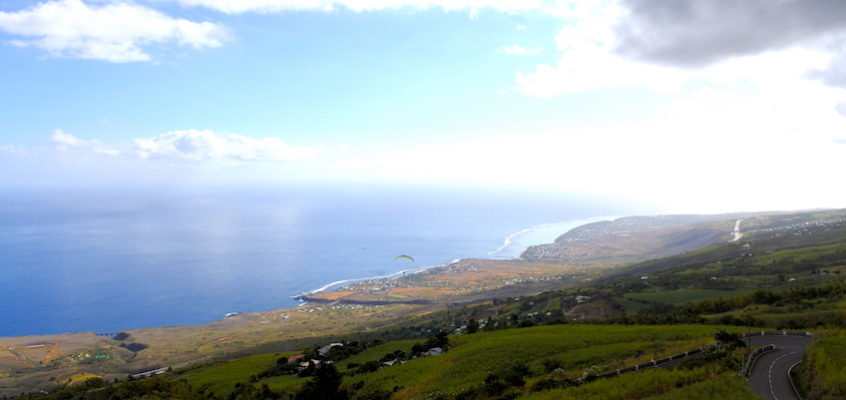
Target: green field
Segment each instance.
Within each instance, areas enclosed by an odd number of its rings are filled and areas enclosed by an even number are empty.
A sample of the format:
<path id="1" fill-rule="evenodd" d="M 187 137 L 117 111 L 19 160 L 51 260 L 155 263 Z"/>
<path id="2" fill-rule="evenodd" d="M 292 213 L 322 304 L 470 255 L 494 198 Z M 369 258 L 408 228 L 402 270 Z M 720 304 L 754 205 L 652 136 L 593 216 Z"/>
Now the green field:
<path id="1" fill-rule="evenodd" d="M 408 353 L 413 345 L 420 342 L 420 340 L 399 340 L 397 341 L 391 341 L 377 346 L 371 347 L 345 360 L 339 362 L 337 365 L 338 371 L 345 372 L 350 364 L 362 364 L 368 361 L 377 360 L 387 353 L 391 353 L 397 350 L 401 350 Z"/>
<path id="2" fill-rule="evenodd" d="M 846 244 L 842 243 L 827 245 L 815 246 L 798 249 L 779 250 L 771 253 L 758 256 L 756 261 L 760 264 L 767 264 L 789 260 L 795 262 L 800 262 L 810 260 L 815 260 L 824 256 L 832 256 L 846 251 Z"/>
<path id="3" fill-rule="evenodd" d="M 714 327 L 696 326 L 662 326 L 658 327 L 630 326 L 561 325 L 506 330 L 453 337 L 453 349 L 444 355 L 416 360 L 368 374 L 348 378 L 349 382 L 363 381 L 367 390 L 390 390 L 395 387 L 403 388 L 395 395 L 398 399 L 431 397 L 432 393 L 452 393 L 478 386 L 490 373 L 494 373 L 509 365 L 523 363 L 537 376 L 527 379 L 527 386 L 543 377 L 543 361 L 557 361 L 568 377 L 577 378 L 587 372 L 596 373 L 629 365 L 693 348 L 713 342 Z M 382 347 L 375 347 L 368 352 L 375 358 L 396 348 L 395 344 L 387 344 Z M 363 354 L 356 357 L 356 362 L 367 361 Z"/>
<path id="4" fill-rule="evenodd" d="M 370 373 L 355 374 L 356 366 L 371 361 L 376 361 L 386 354 L 399 350 L 407 351 L 420 340 L 393 341 L 374 346 L 336 364 L 337 369 L 344 374 L 343 386 L 349 388 L 356 387 L 359 392 L 395 391 L 392 399 L 429 398 L 438 394 L 449 395 L 479 387 L 489 374 L 496 373 L 511 365 L 525 365 L 529 371 L 523 387 L 508 389 L 515 394 L 528 394 L 528 389 L 542 379 L 555 378 L 578 378 L 587 373 L 594 374 L 631 365 L 698 347 L 712 342 L 716 327 L 696 325 L 649 326 L 582 325 L 554 325 L 547 326 L 502 330 L 450 337 L 452 348 L 444 355 L 412 360 Z M 251 376 L 272 365 L 282 354 L 265 354 L 195 368 L 174 376 L 175 379 L 185 379 L 194 387 L 207 387 L 218 395 L 228 394 L 237 383 L 248 383 Z M 266 384 L 273 390 L 294 393 L 308 378 L 287 375 L 260 380 L 255 386 Z M 656 379 L 661 382 L 667 381 L 682 387 L 699 381 L 699 375 L 714 373 L 697 370 L 685 371 L 681 377 L 662 370 Z M 605 380 L 626 382 L 652 376 L 638 373 Z M 580 386 L 573 398 L 577 398 L 602 382 Z M 553 361 L 559 369 L 553 374 L 543 367 Z M 649 389 L 651 394 L 665 392 Z M 650 379 L 645 385 L 652 385 Z"/>
<path id="5" fill-rule="evenodd" d="M 650 308 L 652 304 L 642 301 L 634 300 L 630 298 L 624 297 L 618 297 L 614 299 L 620 306 L 622 306 L 626 314 L 637 314 L 637 313 Z"/>
<path id="6" fill-rule="evenodd" d="M 258 373 L 271 366 L 281 357 L 292 355 L 295 353 L 286 353 L 284 354 L 264 354 L 245 357 L 230 361 L 192 368 L 185 373 L 176 375 L 177 379 L 185 379 L 192 385 L 196 387 L 206 387 L 213 392 L 220 395 L 225 395 L 231 392 L 232 388 L 238 383 L 247 382 L 251 376 Z"/>
<path id="7" fill-rule="evenodd" d="M 728 290 L 706 289 L 691 289 L 689 290 L 678 290 L 655 292 L 643 292 L 627 293 L 623 296 L 628 299 L 638 300 L 642 301 L 663 303 L 675 305 L 682 305 L 706 299 L 725 297 L 729 297 L 749 292 L 749 290 Z"/>

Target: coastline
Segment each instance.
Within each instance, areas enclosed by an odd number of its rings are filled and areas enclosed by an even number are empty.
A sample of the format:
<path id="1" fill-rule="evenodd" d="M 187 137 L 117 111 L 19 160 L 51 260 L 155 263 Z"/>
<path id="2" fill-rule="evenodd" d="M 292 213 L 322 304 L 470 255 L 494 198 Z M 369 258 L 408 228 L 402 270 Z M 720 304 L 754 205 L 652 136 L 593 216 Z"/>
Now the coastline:
<path id="1" fill-rule="evenodd" d="M 521 229 L 507 236 L 499 247 L 486 253 L 489 256 L 494 256 L 508 248 L 513 244 L 514 240 L 522 235 L 546 228 L 561 228 L 553 239 L 527 245 L 520 250 L 520 254 L 529 246 L 548 243 L 573 230 L 582 226 L 598 222 L 613 221 L 625 216 L 599 216 L 567 221 L 546 223 Z M 326 302 L 323 300 L 312 298 L 310 296 L 323 292 L 341 289 L 352 283 L 363 283 L 384 280 L 396 279 L 405 276 L 422 273 L 435 268 L 448 267 L 460 262 L 467 258 L 457 258 L 446 264 L 433 265 L 417 268 L 411 268 L 380 276 L 359 278 L 353 278 L 335 281 L 310 291 L 303 292 L 291 297 L 301 301 L 301 305 L 306 304 L 307 301 Z M 517 257 L 496 258 L 500 260 L 519 260 L 519 253 Z M 421 304 L 416 302 L 411 304 Z"/>
<path id="2" fill-rule="evenodd" d="M 315 294 L 327 291 L 331 289 L 340 289 L 346 286 L 347 284 L 398 278 L 402 276 L 410 275 L 424 272 L 430 269 L 447 266 L 460 262 L 463 259 L 459 258 L 453 260 L 448 264 L 438 265 L 416 268 L 411 268 L 384 275 L 371 277 L 346 279 L 332 282 L 314 290 L 304 292 L 298 295 L 291 296 L 296 299 L 300 299 Z"/>
<path id="3" fill-rule="evenodd" d="M 185 324 L 157 325 L 127 328 L 119 331 L 134 331 L 159 328 L 200 326 L 212 323 L 231 321 L 253 314 L 260 314 L 283 310 L 291 310 L 308 305 L 308 302 L 325 303 L 323 299 L 309 297 L 316 294 L 335 291 L 355 283 L 364 283 L 397 279 L 426 272 L 438 268 L 447 268 L 460 263 L 465 260 L 476 259 L 478 258 L 456 258 L 446 264 L 431 265 L 417 268 L 408 268 L 385 275 L 344 279 L 331 282 L 317 288 L 289 297 L 300 300 L 299 304 L 287 307 L 253 311 L 242 311 L 238 310 L 225 313 L 221 317 L 203 322 Z M 541 224 L 521 229 L 509 235 L 503 240 L 503 244 L 514 245 L 514 239 L 522 235 L 536 230 L 555 226 L 562 227 L 555 237 L 563 235 L 576 228 L 593 223 L 618 219 L 622 216 L 600 216 L 568 221 Z M 3 339 L 43 336 L 70 335 L 81 334 L 89 332 L 96 334 L 96 331 L 69 331 L 56 333 L 34 333 L 16 336 L 0 336 Z M 381 303 L 386 305 L 391 304 L 419 305 L 428 304 L 430 302 L 417 300 L 409 301 L 381 302 L 347 300 L 347 304 L 370 304 Z M 517 257 L 501 258 L 491 257 L 489 261 L 515 261 L 520 260 L 519 255 Z M 496 250 L 486 253 L 490 255 L 493 251 L 499 251 L 508 247 L 500 245 Z M 535 244 L 547 243 L 549 241 L 543 241 Z"/>
<path id="4" fill-rule="evenodd" d="M 559 233 L 550 240 L 538 241 L 522 248 L 520 252 L 524 251 L 530 246 L 541 244 L 550 243 L 559 237 L 579 227 L 598 222 L 613 221 L 626 216 L 597 216 L 583 219 L 546 223 L 522 229 L 507 236 L 499 247 L 486 253 L 490 256 L 495 256 L 512 246 L 514 240 L 523 235 L 544 229 L 551 228 L 557 229 Z M 518 259 L 519 257 L 511 257 L 506 259 Z"/>

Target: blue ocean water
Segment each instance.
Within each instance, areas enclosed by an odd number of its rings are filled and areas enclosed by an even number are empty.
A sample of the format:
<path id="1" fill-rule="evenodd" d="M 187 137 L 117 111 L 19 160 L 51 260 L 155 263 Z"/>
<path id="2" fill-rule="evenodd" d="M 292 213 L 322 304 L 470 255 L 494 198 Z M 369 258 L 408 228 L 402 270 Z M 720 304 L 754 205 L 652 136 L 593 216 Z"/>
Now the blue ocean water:
<path id="1" fill-rule="evenodd" d="M 110 332 L 143 327 L 201 323 L 221 319 L 226 313 L 258 311 L 297 305 L 292 296 L 340 280 L 385 275 L 405 269 L 445 264 L 462 257 L 515 257 L 528 245 L 551 241 L 574 224 L 565 222 L 600 216 L 625 214 L 632 211 L 610 201 L 571 196 L 499 191 L 417 188 L 325 188 L 293 186 L 272 188 L 226 188 L 173 191 L 135 190 L 42 190 L 0 191 L 0 336 L 12 336 L 85 331 Z M 413 255 L 415 262 L 394 257 L 401 254 Z"/>

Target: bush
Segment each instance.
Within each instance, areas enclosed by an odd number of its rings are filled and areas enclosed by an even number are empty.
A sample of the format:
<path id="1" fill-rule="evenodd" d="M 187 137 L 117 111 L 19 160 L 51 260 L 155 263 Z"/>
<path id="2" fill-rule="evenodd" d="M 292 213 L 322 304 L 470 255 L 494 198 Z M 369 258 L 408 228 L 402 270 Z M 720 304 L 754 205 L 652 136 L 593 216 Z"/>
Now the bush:
<path id="1" fill-rule="evenodd" d="M 556 359 L 547 359 L 542 361 L 542 365 L 543 365 L 545 371 L 549 373 L 554 371 L 557 369 L 563 369 L 564 367 L 563 363 L 560 360 Z"/>
<path id="2" fill-rule="evenodd" d="M 732 347 L 746 347 L 746 345 L 737 335 L 728 332 L 724 329 L 720 329 L 714 334 L 714 338 L 718 341 L 726 344 Z"/>
<path id="3" fill-rule="evenodd" d="M 532 386 L 531 391 L 534 392 L 542 391 L 561 388 L 565 388 L 578 385 L 577 381 L 570 379 L 559 380 L 549 379 L 544 379 L 539 381 L 534 385 Z"/>
<path id="4" fill-rule="evenodd" d="M 377 361 L 368 361 L 360 366 L 356 371 L 357 374 L 367 373 L 371 373 L 376 371 L 382 367 L 381 363 Z"/>
<path id="5" fill-rule="evenodd" d="M 503 392 L 507 387 L 507 386 L 499 376 L 495 374 L 489 374 L 484 381 L 483 387 L 485 392 L 489 395 L 497 395 Z"/>

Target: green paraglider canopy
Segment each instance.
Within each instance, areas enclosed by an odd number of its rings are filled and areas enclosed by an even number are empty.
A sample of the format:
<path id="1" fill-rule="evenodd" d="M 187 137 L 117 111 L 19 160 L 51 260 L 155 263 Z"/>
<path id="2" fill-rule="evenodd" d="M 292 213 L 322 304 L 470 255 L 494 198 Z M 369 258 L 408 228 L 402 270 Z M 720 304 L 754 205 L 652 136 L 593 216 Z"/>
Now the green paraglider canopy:
<path id="1" fill-rule="evenodd" d="M 395 261 L 396 259 L 400 259 L 402 258 L 411 260 L 413 262 L 415 261 L 414 258 L 408 255 L 399 255 L 395 257 Z"/>

